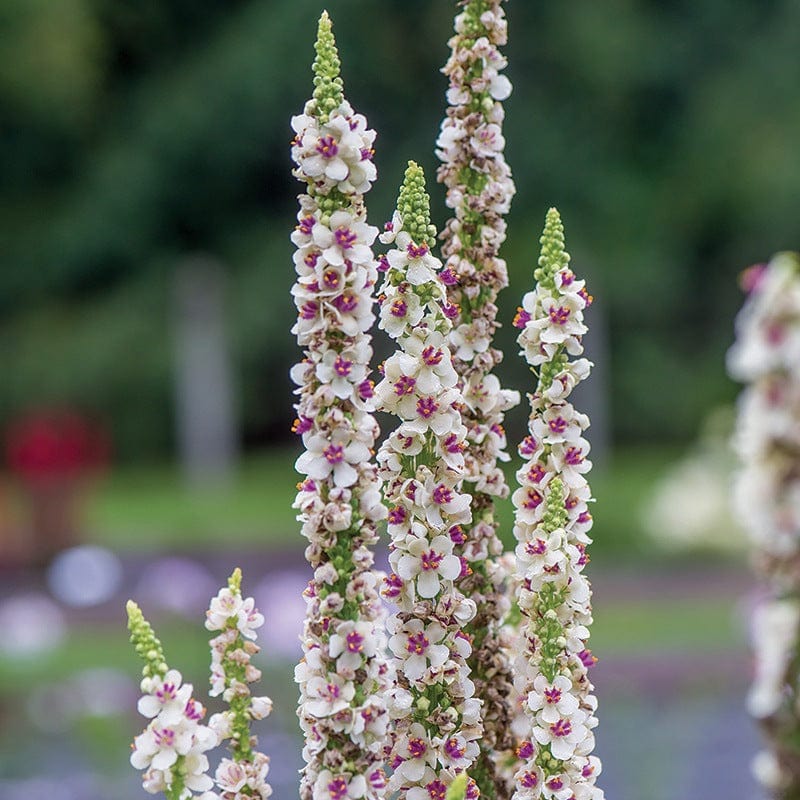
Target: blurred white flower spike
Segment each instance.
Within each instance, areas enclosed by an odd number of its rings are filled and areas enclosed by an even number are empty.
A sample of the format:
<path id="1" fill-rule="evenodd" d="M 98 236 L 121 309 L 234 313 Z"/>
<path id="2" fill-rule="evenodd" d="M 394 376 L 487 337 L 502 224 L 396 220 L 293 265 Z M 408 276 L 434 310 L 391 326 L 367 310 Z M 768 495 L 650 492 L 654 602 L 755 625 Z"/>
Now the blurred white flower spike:
<path id="1" fill-rule="evenodd" d="M 800 573 L 797 566 L 800 555 L 800 255 L 781 252 L 768 263 L 750 267 L 741 278 L 748 296 L 736 320 L 736 340 L 728 354 L 728 369 L 732 377 L 746 384 L 739 399 L 734 445 L 741 464 L 733 489 L 733 509 L 749 536 L 754 567 L 768 589 L 768 597 L 753 617 L 753 640 L 756 676 L 747 701 L 751 712 L 761 723 L 769 747 L 753 762 L 756 776 L 775 797 L 792 797 L 800 794 L 800 767 L 796 743 L 800 735 L 799 681 L 800 677 Z"/>

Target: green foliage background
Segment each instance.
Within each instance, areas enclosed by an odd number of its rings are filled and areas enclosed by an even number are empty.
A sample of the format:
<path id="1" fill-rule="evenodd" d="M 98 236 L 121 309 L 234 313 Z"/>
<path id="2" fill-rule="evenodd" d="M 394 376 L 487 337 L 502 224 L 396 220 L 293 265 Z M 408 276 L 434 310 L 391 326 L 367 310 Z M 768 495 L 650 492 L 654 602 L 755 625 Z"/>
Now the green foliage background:
<path id="1" fill-rule="evenodd" d="M 310 69 L 320 0 L 0 0 L 0 421 L 0 426 L 22 408 L 70 401 L 109 420 L 119 453 L 130 458 L 161 454 L 172 444 L 170 307 L 173 269 L 194 253 L 210 253 L 224 264 L 230 276 L 229 308 L 244 433 L 249 443 L 271 442 L 287 436 L 291 400 L 287 369 L 298 356 L 289 330 L 294 314 L 288 293 L 293 277 L 290 242 L 299 185 L 290 176 L 288 117 L 299 112 L 311 90 Z M 734 397 L 722 364 L 740 297 L 735 278 L 740 269 L 779 250 L 798 247 L 796 217 L 800 183 L 800 5 L 794 0 L 576 0 L 554 3 L 508 0 L 510 77 L 515 88 L 506 106 L 507 155 L 518 187 L 505 248 L 513 287 L 502 294 L 507 383 L 525 389 L 529 381 L 514 355 L 510 322 L 520 295 L 530 287 L 544 211 L 559 206 L 576 269 L 587 276 L 608 322 L 611 351 L 610 382 L 614 433 L 621 439 L 682 439 L 694 434 L 707 407 Z M 447 214 L 434 175 L 433 144 L 444 109 L 445 79 L 437 72 L 446 59 L 455 3 L 442 0 L 329 0 L 348 98 L 376 129 L 379 182 L 368 197 L 372 224 L 388 219 L 405 163 L 411 157 L 427 168 L 438 226 Z"/>

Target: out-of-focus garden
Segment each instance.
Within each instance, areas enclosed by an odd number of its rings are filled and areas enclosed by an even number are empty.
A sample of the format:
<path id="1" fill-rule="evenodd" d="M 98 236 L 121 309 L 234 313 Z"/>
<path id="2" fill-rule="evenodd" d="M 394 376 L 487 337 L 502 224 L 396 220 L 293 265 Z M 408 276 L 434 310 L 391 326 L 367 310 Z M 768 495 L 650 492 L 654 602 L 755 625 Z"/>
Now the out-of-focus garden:
<path id="1" fill-rule="evenodd" d="M 157 625 L 167 653 L 198 687 L 205 685 L 208 658 L 201 616 L 209 598 L 237 563 L 267 620 L 260 663 L 277 711 L 264 725 L 261 748 L 272 755 L 275 794 L 292 793 L 300 757 L 291 669 L 297 659 L 305 568 L 295 515 L 290 367 L 299 357 L 293 336 L 291 232 L 299 186 L 290 175 L 289 121 L 310 95 L 312 46 L 321 4 L 307 0 L 0 0 L 0 419 L 5 466 L 0 475 L 0 800 L 77 799 L 144 797 L 128 758 L 128 742 L 141 726 L 135 710 L 139 666 L 126 641 L 124 599 L 132 595 Z M 605 788 L 615 798 L 755 798 L 747 765 L 758 740 L 743 708 L 748 677 L 747 612 L 755 594 L 740 531 L 726 509 L 731 457 L 727 446 L 737 388 L 724 373 L 740 296 L 738 272 L 778 250 L 797 247 L 796 201 L 800 179 L 800 5 L 790 0 L 579 0 L 555 3 L 509 1 L 508 75 L 515 89 L 506 106 L 506 153 L 517 187 L 504 248 L 512 283 L 500 298 L 503 385 L 525 391 L 532 378 L 517 355 L 511 321 L 522 294 L 531 288 L 544 210 L 557 204 L 565 223 L 568 249 L 594 295 L 587 349 L 597 369 L 577 403 L 591 415 L 596 505 L 590 576 L 595 586 L 594 650 Z M 411 157 L 426 167 L 437 227 L 447 218 L 432 148 L 445 107 L 445 63 L 455 4 L 416 0 L 329 0 L 348 99 L 376 130 L 377 184 L 368 199 L 371 224 L 389 219 L 405 162 Z M 507 415 L 509 441 L 520 441 L 526 417 L 524 404 Z M 501 534 L 511 544 L 511 505 L 507 505 Z M 389 343 L 378 334 L 375 349 L 384 358 Z"/>

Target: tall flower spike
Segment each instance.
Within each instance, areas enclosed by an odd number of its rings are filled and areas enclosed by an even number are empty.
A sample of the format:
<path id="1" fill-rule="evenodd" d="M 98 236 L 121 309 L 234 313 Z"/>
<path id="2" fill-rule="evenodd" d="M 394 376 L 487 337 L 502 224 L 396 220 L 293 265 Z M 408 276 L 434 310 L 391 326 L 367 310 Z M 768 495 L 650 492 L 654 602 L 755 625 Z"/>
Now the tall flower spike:
<path id="1" fill-rule="evenodd" d="M 594 783 L 602 765 L 593 754 L 596 701 L 587 672 L 595 660 L 587 646 L 591 621 L 591 588 L 582 571 L 588 562 L 591 493 L 585 476 L 592 464 L 586 459 L 590 445 L 583 435 L 590 421 L 566 400 L 575 385 L 588 375 L 591 365 L 585 358 L 569 359 L 582 354 L 583 311 L 592 301 L 569 267 L 559 212 L 550 208 L 542 238 L 536 289 L 526 294 L 513 324 L 522 330 L 517 340 L 528 363 L 538 376 L 536 391 L 529 396 L 531 410 L 528 433 L 518 449 L 526 461 L 517 474 L 519 486 L 514 493 L 518 604 L 522 615 L 524 648 L 515 665 L 515 684 L 525 716 L 524 737 L 516 749 L 521 762 L 516 774 L 515 799 L 573 798 L 600 800 L 605 795 Z"/>
<path id="2" fill-rule="evenodd" d="M 182 684 L 181 674 L 166 664 L 160 643 L 138 606 L 132 601 L 127 601 L 128 625 L 136 652 L 145 661 L 141 689 L 143 694 L 138 703 L 139 712 L 151 720 L 143 733 L 134 739 L 130 761 L 135 768 L 143 770 L 143 787 L 151 794 L 163 793 L 168 800 L 186 800 L 202 792 L 204 800 L 214 783 L 207 774 L 209 763 L 204 753 L 217 745 L 216 733 L 200 722 L 206 713 L 204 707 L 192 697 L 192 684 Z"/>
<path id="3" fill-rule="evenodd" d="M 255 607 L 253 598 L 243 599 L 241 593 L 241 571 L 236 567 L 226 586 L 212 600 L 206 615 L 206 629 L 221 632 L 211 640 L 211 696 L 222 695 L 230 710 L 213 715 L 209 723 L 220 741 L 230 740 L 232 759 L 224 758 L 217 767 L 215 778 L 220 800 L 239 800 L 243 797 L 265 800 L 273 793 L 267 780 L 270 758 L 255 749 L 257 742 L 250 732 L 251 721 L 265 718 L 271 712 L 272 702 L 268 697 L 252 697 L 248 684 L 260 680 L 261 672 L 251 664 L 251 657 L 260 650 L 255 643 L 256 629 L 263 625 L 264 618 Z"/>
<path id="4" fill-rule="evenodd" d="M 368 332 L 373 322 L 373 288 L 379 273 L 371 248 L 378 230 L 367 224 L 363 195 L 376 177 L 372 161 L 374 133 L 343 98 L 338 58 L 328 15 L 322 15 L 316 49 L 314 97 L 292 121 L 294 174 L 307 188 L 299 198 L 298 224 L 291 238 L 297 248 L 294 259 L 298 278 L 292 291 L 299 314 L 294 331 L 305 358 L 290 373 L 298 387 L 294 431 L 301 435 L 305 449 L 295 468 L 306 477 L 299 485 L 295 505 L 308 545 L 305 555 L 314 572 L 305 594 L 307 610 L 303 634 L 303 659 L 294 672 L 301 691 L 298 713 L 306 741 L 300 791 L 301 800 L 343 800 L 344 796 L 377 800 L 384 792 L 383 741 L 388 725 L 385 697 L 390 680 L 385 655 L 384 615 L 376 587 L 380 579 L 372 569 L 377 522 L 386 516 L 372 454 L 379 431 L 372 412 L 373 384 L 369 377 L 372 348 Z"/>
<path id="5" fill-rule="evenodd" d="M 463 417 L 467 429 L 466 478 L 473 495 L 473 523 L 465 529 L 465 538 L 458 551 L 470 565 L 458 587 L 476 602 L 478 612 L 468 629 L 475 642 L 470 662 L 477 695 L 483 702 L 484 731 L 480 755 L 472 772 L 486 798 L 507 800 L 513 788 L 513 775 L 501 775 L 494 764 L 498 754 L 511 748 L 509 697 L 512 691 L 509 643 L 504 640 L 502 624 L 509 610 L 508 577 L 500 559 L 503 548 L 497 535 L 496 498 L 507 498 L 509 490 L 498 461 L 509 461 L 503 424 L 506 411 L 519 403 L 519 393 L 502 389 L 492 370 L 500 363 L 503 354 L 491 345 L 497 326 L 497 295 L 508 284 L 506 264 L 497 254 L 507 232 L 504 216 L 516 191 L 503 152 L 503 101 L 511 91 L 510 81 L 499 73 L 507 64 L 499 49 L 506 41 L 506 23 L 501 0 L 462 0 L 450 44 L 451 55 L 443 71 L 449 78 L 448 108 L 437 144 L 437 154 L 442 161 L 437 179 L 447 187 L 447 203 L 454 213 L 441 235 L 446 268 L 442 274 L 451 306 L 459 308 L 450 340 L 454 363 L 465 398 Z"/>
<path id="6" fill-rule="evenodd" d="M 734 445 L 742 465 L 734 483 L 734 509 L 750 535 L 754 567 L 769 595 L 756 610 L 752 624 L 756 674 L 748 698 L 749 711 L 760 722 L 768 747 L 758 755 L 753 765 L 756 776 L 773 797 L 782 799 L 800 796 L 800 773 L 796 745 L 800 732 L 800 712 L 798 708 L 800 668 L 800 536 L 800 395 L 800 255 L 781 252 L 767 265 L 752 266 L 743 276 L 743 286 L 750 293 L 736 320 L 736 341 L 728 355 L 728 369 L 732 377 L 746 384 L 740 398 Z"/>
<path id="7" fill-rule="evenodd" d="M 384 378 L 376 388 L 379 409 L 399 417 L 400 424 L 379 449 L 378 461 L 389 507 L 390 561 L 393 572 L 387 579 L 383 594 L 399 608 L 389 621 L 389 646 L 396 659 L 396 683 L 390 695 L 390 712 L 396 721 L 391 762 L 394 771 L 388 788 L 405 800 L 443 800 L 458 773 L 469 769 L 477 753 L 481 732 L 479 708 L 467 663 L 472 644 L 462 628 L 475 614 L 475 603 L 463 597 L 456 584 L 464 565 L 453 549 L 463 534 L 460 526 L 470 521 L 470 496 L 460 492 L 465 430 L 460 418 L 461 398 L 447 340 L 451 325 L 443 287 L 437 276 L 442 263 L 429 252 L 433 238 L 422 170 L 410 161 L 398 202 L 398 209 L 380 240 L 395 247 L 387 253 L 385 280 L 381 290 L 381 326 L 397 341 L 398 349 L 384 364 Z M 463 789 L 469 800 L 477 798 L 477 785 L 470 778 Z"/>

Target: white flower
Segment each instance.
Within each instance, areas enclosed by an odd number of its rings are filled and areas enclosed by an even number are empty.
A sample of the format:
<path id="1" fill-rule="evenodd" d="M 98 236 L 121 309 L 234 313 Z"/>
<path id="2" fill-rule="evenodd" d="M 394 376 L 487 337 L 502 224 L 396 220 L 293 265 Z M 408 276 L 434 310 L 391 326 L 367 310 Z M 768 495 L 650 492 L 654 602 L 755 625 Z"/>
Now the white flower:
<path id="1" fill-rule="evenodd" d="M 353 683 L 334 673 L 329 673 L 327 677 L 315 676 L 310 678 L 307 683 L 305 689 L 307 697 L 304 705 L 305 711 L 315 717 L 327 717 L 337 713 L 348 707 L 355 694 L 355 687 Z"/>
<path id="2" fill-rule="evenodd" d="M 311 434 L 306 442 L 307 450 L 295 461 L 295 470 L 316 480 L 326 480 L 332 473 L 335 486 L 345 488 L 351 486 L 358 480 L 358 473 L 354 465 L 368 461 L 370 456 L 368 447 L 359 441 L 349 441 L 347 431 L 343 429 L 335 429 L 330 439 L 318 434 Z"/>
<path id="3" fill-rule="evenodd" d="M 538 674 L 534 680 L 534 691 L 528 695 L 528 707 L 534 712 L 541 711 L 541 719 L 549 723 L 554 723 L 561 717 L 571 717 L 578 709 L 579 704 L 575 695 L 572 683 L 566 676 L 558 675 L 551 684 L 544 675 Z"/>
<path id="4" fill-rule="evenodd" d="M 144 717 L 157 717 L 160 724 L 167 727 L 177 725 L 183 718 L 185 709 L 191 697 L 193 689 L 191 683 L 181 686 L 182 676 L 177 670 L 169 670 L 163 679 L 154 678 L 147 693 L 138 700 L 137 708 Z"/>
<path id="5" fill-rule="evenodd" d="M 397 558 L 395 568 L 398 575 L 405 580 L 416 580 L 417 591 L 422 598 L 434 598 L 440 591 L 440 580 L 454 581 L 459 575 L 461 570 L 460 558 L 452 553 L 453 543 L 449 536 L 441 535 L 434 537 L 430 542 L 426 539 L 408 536 L 405 552 Z"/>
<path id="6" fill-rule="evenodd" d="M 331 800 L 357 800 L 365 796 L 367 789 L 366 778 L 362 775 L 353 776 L 349 773 L 336 774 L 326 769 L 320 772 L 315 782 L 313 795 L 315 799 L 320 800 L 327 798 Z"/>
<path id="7" fill-rule="evenodd" d="M 229 619 L 233 618 L 237 618 L 242 608 L 243 602 L 241 596 L 233 594 L 229 588 L 225 587 L 220 589 L 216 597 L 212 599 L 210 606 L 206 614 L 206 618 L 205 627 L 209 630 L 222 630 L 226 628 Z"/>
<path id="8" fill-rule="evenodd" d="M 402 626 L 389 640 L 389 646 L 392 652 L 399 658 L 403 659 L 403 672 L 410 681 L 418 681 L 424 676 L 429 667 L 436 668 L 442 666 L 449 657 L 450 653 L 449 648 L 440 642 L 444 639 L 446 632 L 442 625 L 435 620 L 426 626 L 421 620 L 411 619 Z"/>
<path id="9" fill-rule="evenodd" d="M 243 764 L 235 762 L 227 758 L 223 758 L 219 764 L 215 773 L 215 778 L 217 785 L 222 791 L 229 792 L 237 792 L 247 784 L 247 772 Z"/>
<path id="10" fill-rule="evenodd" d="M 582 711 L 578 710 L 569 715 L 558 715 L 550 722 L 543 718 L 544 711 L 537 715 L 537 724 L 533 729 L 534 738 L 542 745 L 549 745 L 552 755 L 557 759 L 563 761 L 572 758 L 577 748 L 590 734 L 584 723 L 586 716 Z"/>

